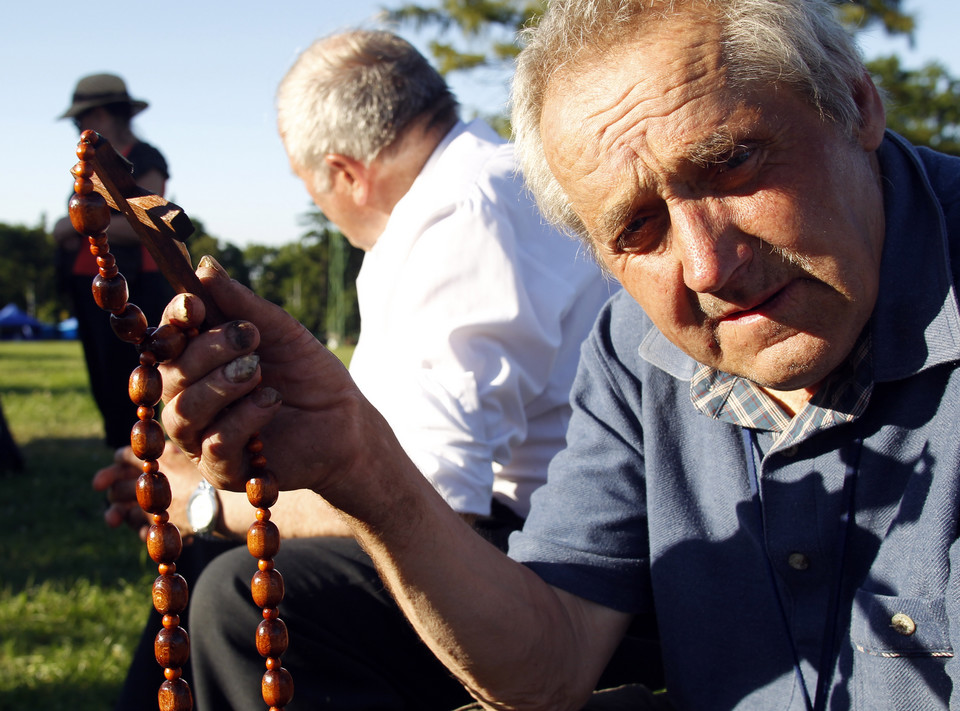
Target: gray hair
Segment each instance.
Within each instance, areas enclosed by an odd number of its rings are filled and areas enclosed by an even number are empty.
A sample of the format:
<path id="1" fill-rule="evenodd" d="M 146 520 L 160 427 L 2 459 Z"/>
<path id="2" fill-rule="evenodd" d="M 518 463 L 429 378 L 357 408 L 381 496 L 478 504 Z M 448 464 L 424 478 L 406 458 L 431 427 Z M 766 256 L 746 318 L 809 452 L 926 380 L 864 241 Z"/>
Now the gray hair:
<path id="1" fill-rule="evenodd" d="M 278 127 L 291 162 L 298 167 L 308 169 L 317 176 L 317 190 L 329 190 L 329 172 L 323 157 L 331 153 L 342 154 L 368 164 L 397 141 L 416 119 L 428 117 L 428 128 L 454 122 L 457 117 L 457 103 L 443 78 L 413 46 L 392 32 L 355 30 L 317 40 L 301 54 L 279 85 L 277 93 Z"/>
<path id="2" fill-rule="evenodd" d="M 634 36 L 644 23 L 651 24 L 692 7 L 718 22 L 729 86 L 736 90 L 759 84 L 779 84 L 791 88 L 810 103 L 824 119 L 851 133 L 861 120 L 854 93 L 863 80 L 864 65 L 851 35 L 837 22 L 832 6 L 825 0 L 552 0 L 538 26 L 523 31 L 525 46 L 518 59 L 512 94 L 514 131 L 521 168 L 545 218 L 589 241 L 583 224 L 569 206 L 569 201 L 545 162 L 540 124 L 546 89 L 551 79 L 565 68 L 602 56 L 603 51 Z"/>

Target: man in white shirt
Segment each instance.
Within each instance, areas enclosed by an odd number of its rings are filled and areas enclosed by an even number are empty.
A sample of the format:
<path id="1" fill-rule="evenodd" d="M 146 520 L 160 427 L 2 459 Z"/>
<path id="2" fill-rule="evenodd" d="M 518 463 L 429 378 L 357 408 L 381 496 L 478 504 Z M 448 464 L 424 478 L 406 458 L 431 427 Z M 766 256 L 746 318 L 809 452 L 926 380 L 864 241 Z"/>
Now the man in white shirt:
<path id="1" fill-rule="evenodd" d="M 303 53 L 278 88 L 278 126 L 292 166 L 319 207 L 366 256 L 357 283 L 362 330 L 349 370 L 364 394 L 389 422 L 406 452 L 447 502 L 494 544 L 505 548 L 506 534 L 520 526 L 529 509 L 529 495 L 545 480 L 548 461 L 562 448 L 570 412 L 568 397 L 583 340 L 613 288 L 581 245 L 544 224 L 516 170 L 512 147 L 481 121 L 460 122 L 456 102 L 442 78 L 412 46 L 389 32 L 349 32 L 320 40 Z M 470 699 L 417 637 L 387 593 L 371 562 L 336 515 L 312 492 L 284 492 L 272 515 L 286 538 L 275 561 L 287 588 L 280 610 L 292 637 L 283 664 L 293 675 L 296 692 L 291 708 L 422 709 L 425 699 L 446 710 Z M 259 688 L 264 665 L 252 641 L 261 612 L 249 598 L 249 581 L 257 562 L 242 547 L 220 555 L 207 566 L 191 592 L 190 625 L 193 689 L 198 709 L 263 709 Z M 219 532 L 243 535 L 253 514 L 243 495 L 220 492 Z M 182 500 L 200 477 L 171 452 L 165 468 Z"/>

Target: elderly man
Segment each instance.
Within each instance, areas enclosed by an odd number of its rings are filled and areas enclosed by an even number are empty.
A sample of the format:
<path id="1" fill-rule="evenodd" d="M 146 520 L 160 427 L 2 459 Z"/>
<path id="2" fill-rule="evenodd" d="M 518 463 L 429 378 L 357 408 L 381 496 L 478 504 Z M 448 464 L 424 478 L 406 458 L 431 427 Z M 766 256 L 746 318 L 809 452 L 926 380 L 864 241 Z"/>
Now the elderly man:
<path id="1" fill-rule="evenodd" d="M 388 31 L 351 31 L 320 39 L 301 54 L 281 83 L 277 95 L 278 127 L 291 164 L 318 206 L 366 256 L 357 282 L 362 332 L 350 366 L 351 376 L 389 422 L 408 456 L 454 510 L 500 548 L 528 514 L 530 493 L 545 481 L 548 462 L 561 449 L 571 410 L 568 399 L 582 344 L 604 303 L 616 289 L 580 244 L 545 224 L 518 174 L 512 147 L 481 121 L 459 121 L 457 102 L 441 76 L 412 45 Z M 287 540 L 276 559 L 287 586 L 282 611 L 292 636 L 284 663 L 295 677 L 296 707 L 348 709 L 450 708 L 470 699 L 415 635 L 386 592 L 373 567 L 335 511 L 310 491 L 281 497 L 273 516 Z M 190 605 L 193 686 L 199 709 L 263 709 L 259 689 L 264 663 L 252 641 L 263 612 L 250 600 L 249 581 L 257 563 L 243 547 L 218 555 L 203 571 L 193 591 Z M 253 519 L 244 494 L 219 495 L 220 517 L 179 522 L 188 529 L 217 524 L 220 534 L 242 536 Z M 179 511 L 201 475 L 170 454 L 162 462 L 178 493 L 174 508 Z M 99 486 L 133 473 L 114 467 L 100 475 Z M 212 496 L 200 486 L 196 496 Z"/>
<path id="2" fill-rule="evenodd" d="M 199 270 L 225 309 L 255 324 L 263 371 L 247 383 L 230 383 L 221 366 L 254 347 L 216 351 L 224 335 L 206 333 L 167 371 L 182 383 L 163 414 L 168 430 L 216 485 L 236 489 L 243 482 L 242 443 L 261 427 L 288 488 L 309 487 L 340 509 L 424 640 L 487 709 L 578 709 L 588 702 L 598 676 L 633 616 L 655 615 L 663 649 L 668 691 L 655 697 L 639 691 L 629 708 L 724 709 L 944 709 L 960 705 L 954 649 L 960 626 L 960 592 L 953 572 L 958 526 L 960 312 L 954 287 L 958 261 L 960 161 L 910 146 L 885 130 L 882 103 L 851 42 L 821 0 L 571 0 L 552 3 L 521 56 L 515 89 L 515 122 L 526 174 L 547 214 L 582 236 L 626 290 L 607 305 L 582 351 L 565 451 L 555 458 L 522 531 L 511 536 L 509 558 L 483 543 L 416 474 L 383 420 L 316 345 L 301 338 L 278 371 L 278 343 L 288 343 L 297 326 L 214 270 Z M 215 459 L 203 444 L 215 440 L 222 448 Z"/>

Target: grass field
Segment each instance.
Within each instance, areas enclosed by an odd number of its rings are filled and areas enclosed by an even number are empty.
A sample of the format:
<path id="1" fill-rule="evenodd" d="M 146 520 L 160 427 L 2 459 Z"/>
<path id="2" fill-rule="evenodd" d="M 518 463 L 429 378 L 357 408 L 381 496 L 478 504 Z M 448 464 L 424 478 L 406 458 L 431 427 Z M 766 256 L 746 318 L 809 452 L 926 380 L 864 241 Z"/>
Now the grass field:
<path id="1" fill-rule="evenodd" d="M 108 711 L 112 708 L 149 610 L 151 585 L 157 571 L 136 535 L 125 529 L 110 529 L 103 523 L 104 497 L 89 486 L 93 473 L 111 460 L 112 453 L 103 443 L 102 425 L 88 388 L 79 342 L 0 342 L 0 403 L 27 464 L 23 472 L 0 472 L 0 711 L 31 709 L 83 711 Z M 348 361 L 349 352 L 337 354 Z"/>
<path id="2" fill-rule="evenodd" d="M 111 709 L 150 606 L 150 585 L 157 572 L 136 536 L 126 530 L 111 530 L 102 522 L 103 496 L 89 487 L 93 472 L 110 461 L 111 452 L 102 442 L 102 425 L 89 391 L 79 342 L 0 342 L 0 396 L 7 421 L 26 461 L 25 471 L 0 473 L 0 670 L 0 709 L 99 710 Z"/>

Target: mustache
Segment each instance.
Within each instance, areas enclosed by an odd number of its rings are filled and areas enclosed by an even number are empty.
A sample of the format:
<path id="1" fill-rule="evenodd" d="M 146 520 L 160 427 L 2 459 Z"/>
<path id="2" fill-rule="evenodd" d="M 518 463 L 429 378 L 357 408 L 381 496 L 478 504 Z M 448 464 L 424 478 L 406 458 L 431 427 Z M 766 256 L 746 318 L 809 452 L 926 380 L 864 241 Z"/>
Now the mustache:
<path id="1" fill-rule="evenodd" d="M 808 257 L 786 248 L 761 243 L 762 247 L 757 256 L 762 257 L 755 263 L 755 268 L 733 279 L 716 292 L 695 294 L 695 301 L 704 321 L 718 321 L 737 311 L 747 311 L 755 308 L 778 292 L 785 285 L 799 276 L 811 274 L 812 263 Z"/>

